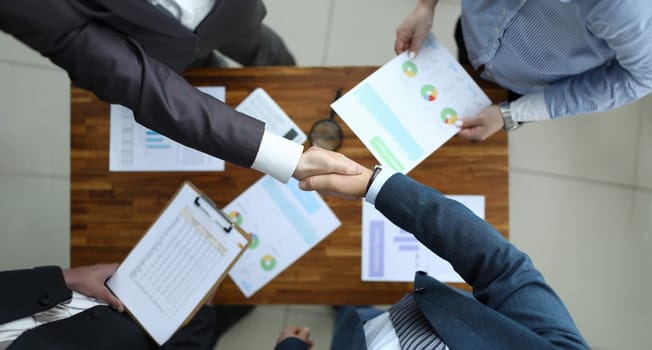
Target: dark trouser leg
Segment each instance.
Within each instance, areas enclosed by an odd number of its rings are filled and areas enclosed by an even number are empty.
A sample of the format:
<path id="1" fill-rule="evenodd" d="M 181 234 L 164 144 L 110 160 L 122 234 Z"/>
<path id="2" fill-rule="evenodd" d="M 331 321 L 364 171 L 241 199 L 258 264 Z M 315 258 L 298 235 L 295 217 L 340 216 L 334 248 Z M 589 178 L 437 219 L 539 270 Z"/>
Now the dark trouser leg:
<path id="1" fill-rule="evenodd" d="M 244 66 L 292 66 L 296 65 L 295 59 L 289 51 L 282 39 L 270 28 L 263 24 L 259 28 L 236 39 L 229 43 L 217 48 L 219 52 L 239 63 Z"/>
<path id="2" fill-rule="evenodd" d="M 165 350 L 192 349 L 212 350 L 217 340 L 221 334 L 217 331 L 216 314 L 211 306 L 202 306 L 192 319 L 184 326 L 179 329 L 170 340 L 169 340 L 160 348 Z"/>
<path id="3" fill-rule="evenodd" d="M 458 51 L 458 60 L 462 65 L 466 65 L 470 64 L 467 51 L 465 45 L 464 40 L 461 23 L 461 19 L 458 19 L 455 30 L 454 35 L 455 41 L 457 45 Z"/>

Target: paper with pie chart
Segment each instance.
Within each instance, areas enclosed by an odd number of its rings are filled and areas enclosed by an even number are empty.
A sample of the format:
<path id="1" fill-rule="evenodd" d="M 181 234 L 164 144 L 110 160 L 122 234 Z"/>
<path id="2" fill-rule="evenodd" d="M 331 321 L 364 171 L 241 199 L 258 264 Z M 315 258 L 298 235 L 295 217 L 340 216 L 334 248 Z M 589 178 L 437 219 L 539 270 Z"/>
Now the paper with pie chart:
<path id="1" fill-rule="evenodd" d="M 229 272 L 230 277 L 246 297 L 250 297 L 342 224 L 317 192 L 300 191 L 297 180 L 291 179 L 286 185 L 266 175 L 249 188 L 223 209 L 244 230 L 250 235 L 251 241 L 247 250 Z"/>
<path id="2" fill-rule="evenodd" d="M 492 102 L 447 49 L 432 36 L 429 36 L 415 58 L 410 60 L 406 53 L 401 54 L 384 65 L 335 102 L 331 106 L 378 160 L 382 165 L 406 174 L 457 133 L 459 129 L 455 124 L 455 120 L 474 115 Z"/>

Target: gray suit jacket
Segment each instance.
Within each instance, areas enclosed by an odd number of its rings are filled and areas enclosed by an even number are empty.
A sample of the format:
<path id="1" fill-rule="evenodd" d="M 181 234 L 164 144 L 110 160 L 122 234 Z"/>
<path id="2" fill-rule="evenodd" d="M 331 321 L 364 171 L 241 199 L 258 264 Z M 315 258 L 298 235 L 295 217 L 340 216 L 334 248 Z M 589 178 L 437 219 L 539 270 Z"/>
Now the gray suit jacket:
<path id="1" fill-rule="evenodd" d="M 5 0 L 0 2 L 0 28 L 34 49 L 68 72 L 73 83 L 94 93 L 100 98 L 110 103 L 121 104 L 133 110 L 139 123 L 190 147 L 245 167 L 252 166 L 265 128 L 262 122 L 237 112 L 227 105 L 199 91 L 187 83 L 179 74 L 197 57 L 204 55 L 212 49 L 259 27 L 266 12 L 261 0 L 220 0 L 194 33 L 184 27 L 175 19 L 154 7 L 145 0 Z"/>

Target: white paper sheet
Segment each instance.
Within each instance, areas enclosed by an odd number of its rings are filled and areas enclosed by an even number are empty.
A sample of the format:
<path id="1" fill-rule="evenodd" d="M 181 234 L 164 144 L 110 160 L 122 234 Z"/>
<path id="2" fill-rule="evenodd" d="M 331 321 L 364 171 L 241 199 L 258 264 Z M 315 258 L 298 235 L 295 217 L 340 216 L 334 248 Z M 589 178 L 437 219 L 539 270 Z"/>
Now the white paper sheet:
<path id="1" fill-rule="evenodd" d="M 107 285 L 158 344 L 162 344 L 170 338 L 203 299 L 247 244 L 247 237 L 232 230 L 228 234 L 222 227 L 228 227 L 228 221 L 222 218 L 205 202 L 199 206 L 194 202 L 199 195 L 190 185 L 185 184 L 178 194 L 130 253 L 111 278 L 107 281 Z"/>
<path id="2" fill-rule="evenodd" d="M 362 281 L 371 281 L 413 282 L 415 271 L 424 271 L 435 278 L 443 282 L 463 282 L 462 278 L 454 271 L 449 263 L 438 256 L 417 240 L 412 234 L 401 229 L 387 219 L 369 203 L 363 200 L 362 215 Z M 484 218 L 485 197 L 473 195 L 453 195 L 447 197 L 456 200 L 465 205 L 479 217 Z"/>
<path id="3" fill-rule="evenodd" d="M 180 144 L 137 123 L 131 110 L 121 105 L 110 105 L 110 142 L 109 171 L 223 171 L 225 166 L 224 161 L 220 159 Z M 201 91 L 214 97 L 221 101 L 225 101 L 225 87 L 197 87 Z"/>
<path id="4" fill-rule="evenodd" d="M 257 88 L 240 103 L 235 109 L 240 112 L 256 118 L 266 123 L 265 126 L 266 130 L 283 137 L 296 142 L 302 145 L 308 137 L 266 92 L 261 88 Z"/>
<path id="5" fill-rule="evenodd" d="M 297 181 L 292 179 L 285 185 L 266 175 L 230 203 L 224 209 L 243 229 L 251 235 L 251 243 L 247 250 L 230 271 L 229 275 L 245 296 L 249 297 L 259 290 L 333 231 L 340 226 L 340 222 L 323 200 L 316 192 L 306 192 L 299 189 Z"/>
<path id="6" fill-rule="evenodd" d="M 332 107 L 382 165 L 406 174 L 460 130 L 454 124 L 457 119 L 474 115 L 484 107 L 490 105 L 490 100 L 446 48 L 433 37 L 428 37 L 415 59 L 410 60 L 406 53 L 400 54 L 375 72 L 334 103 Z"/>

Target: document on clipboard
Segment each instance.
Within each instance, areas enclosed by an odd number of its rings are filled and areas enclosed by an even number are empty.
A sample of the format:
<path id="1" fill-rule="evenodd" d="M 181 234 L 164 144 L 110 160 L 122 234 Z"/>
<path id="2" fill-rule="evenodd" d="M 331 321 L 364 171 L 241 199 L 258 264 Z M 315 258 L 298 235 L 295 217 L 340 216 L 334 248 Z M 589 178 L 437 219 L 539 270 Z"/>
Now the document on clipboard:
<path id="1" fill-rule="evenodd" d="M 188 182 L 184 183 L 162 213 L 132 250 L 111 278 L 105 284 L 121 300 L 129 314 L 142 326 L 159 345 L 164 343 L 196 313 L 211 293 L 215 290 L 250 243 L 250 237 L 231 218 L 215 206 L 214 203 Z"/>

